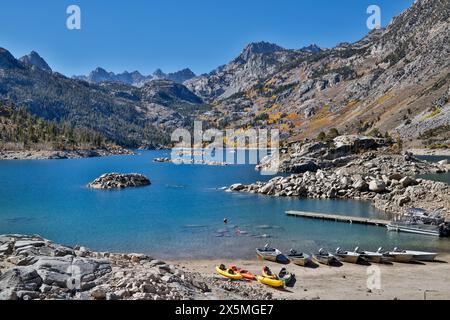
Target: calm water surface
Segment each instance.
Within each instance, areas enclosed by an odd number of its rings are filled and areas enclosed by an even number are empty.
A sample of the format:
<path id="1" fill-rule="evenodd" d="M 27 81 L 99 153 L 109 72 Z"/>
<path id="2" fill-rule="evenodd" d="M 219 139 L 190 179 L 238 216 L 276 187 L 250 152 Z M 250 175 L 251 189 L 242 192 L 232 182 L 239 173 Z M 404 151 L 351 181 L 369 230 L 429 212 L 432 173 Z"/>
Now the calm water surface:
<path id="1" fill-rule="evenodd" d="M 337 246 L 352 249 L 357 245 L 367 249 L 398 246 L 419 249 L 450 251 L 450 240 L 387 232 L 385 228 L 312 220 L 286 216 L 285 210 L 300 210 L 370 217 L 384 217 L 366 202 L 276 198 L 256 195 L 223 192 L 220 188 L 237 182 L 248 183 L 272 178 L 259 175 L 252 166 L 220 166 L 178 165 L 151 162 L 154 157 L 169 156 L 167 151 L 145 151 L 136 156 L 125 156 L 85 159 L 30 161 L 0 161 L 0 234 L 7 233 L 39 234 L 54 241 L 71 245 L 82 244 L 99 251 L 131 252 L 145 252 L 161 258 L 254 258 L 254 248 L 268 243 L 285 251 L 291 248 L 309 251 L 324 247 L 334 251 Z M 138 172 L 146 175 L 153 181 L 150 187 L 117 191 L 99 191 L 86 188 L 86 184 L 106 172 Z M 230 223 L 225 226 L 223 220 L 226 216 Z"/>
<path id="2" fill-rule="evenodd" d="M 435 174 L 422 175 L 419 177 L 423 178 L 438 181 L 445 182 L 450 185 L 450 172 L 448 172 L 444 174 L 435 175 Z M 427 161 L 433 162 L 437 162 L 446 159 L 450 161 L 450 157 L 448 156 L 422 156 L 418 158 L 420 158 Z"/>

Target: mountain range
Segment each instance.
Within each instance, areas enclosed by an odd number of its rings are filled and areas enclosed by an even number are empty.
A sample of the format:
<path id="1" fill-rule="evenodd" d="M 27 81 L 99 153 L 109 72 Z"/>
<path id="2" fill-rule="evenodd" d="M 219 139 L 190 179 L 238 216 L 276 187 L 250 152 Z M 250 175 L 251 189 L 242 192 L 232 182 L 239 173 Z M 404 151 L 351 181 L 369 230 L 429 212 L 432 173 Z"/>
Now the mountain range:
<path id="1" fill-rule="evenodd" d="M 76 127 L 87 127 L 122 145 L 150 147 L 166 144 L 168 134 L 175 128 L 192 126 L 193 119 L 201 119 L 211 126 L 222 128 L 238 127 L 280 128 L 283 140 L 294 141 L 316 137 L 319 133 L 335 128 L 341 133 L 390 134 L 402 139 L 410 146 L 450 145 L 450 58 L 450 4 L 448 0 L 417 0 L 410 8 L 393 19 L 387 27 L 369 32 L 364 38 L 353 43 L 342 43 L 329 50 L 312 45 L 299 49 L 288 49 L 266 42 L 251 43 L 233 60 L 207 74 L 196 76 L 188 69 L 169 74 L 158 70 L 148 77 L 136 72 L 117 74 L 98 68 L 86 76 L 68 78 L 52 70 L 36 52 L 16 60 L 6 49 L 0 49 L 0 99 L 26 107 L 33 113 L 48 120 L 69 122 Z"/>
<path id="2" fill-rule="evenodd" d="M 209 106 L 204 104 L 203 100 L 190 91 L 183 85 L 170 80 L 162 79 L 154 80 L 139 87 L 128 85 L 118 82 L 109 82 L 93 83 L 69 78 L 59 73 L 50 71 L 36 53 L 30 54 L 31 58 L 15 59 L 7 49 L 0 48 L 0 102 L 5 105 L 9 104 L 27 108 L 32 114 L 50 121 L 61 122 L 67 122 L 75 128 L 84 128 L 100 133 L 106 138 L 123 146 L 153 148 L 169 144 L 168 132 L 179 127 L 187 127 L 199 113 L 208 110 Z"/>
<path id="3" fill-rule="evenodd" d="M 158 69 L 151 75 L 146 76 L 142 75 L 139 71 L 129 72 L 126 71 L 122 73 L 116 74 L 112 72 L 109 72 L 102 68 L 99 67 L 94 70 L 87 76 L 73 76 L 74 79 L 83 80 L 91 83 L 114 82 L 140 87 L 153 80 L 157 80 L 162 79 L 170 80 L 178 83 L 182 83 L 195 77 L 196 75 L 188 68 L 172 73 L 165 74 L 162 70 Z"/>

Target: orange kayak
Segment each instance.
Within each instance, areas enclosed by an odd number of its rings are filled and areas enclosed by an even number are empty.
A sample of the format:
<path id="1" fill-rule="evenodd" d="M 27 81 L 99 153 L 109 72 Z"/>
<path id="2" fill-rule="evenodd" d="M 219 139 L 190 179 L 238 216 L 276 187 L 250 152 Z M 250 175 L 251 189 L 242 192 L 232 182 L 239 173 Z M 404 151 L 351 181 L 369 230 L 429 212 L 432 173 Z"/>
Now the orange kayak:
<path id="1" fill-rule="evenodd" d="M 242 277 L 243 279 L 253 281 L 251 280 L 256 280 L 256 276 L 252 274 L 252 273 L 247 270 L 241 269 L 236 266 L 232 266 L 228 269 L 234 270 L 232 271 L 239 273 Z"/>

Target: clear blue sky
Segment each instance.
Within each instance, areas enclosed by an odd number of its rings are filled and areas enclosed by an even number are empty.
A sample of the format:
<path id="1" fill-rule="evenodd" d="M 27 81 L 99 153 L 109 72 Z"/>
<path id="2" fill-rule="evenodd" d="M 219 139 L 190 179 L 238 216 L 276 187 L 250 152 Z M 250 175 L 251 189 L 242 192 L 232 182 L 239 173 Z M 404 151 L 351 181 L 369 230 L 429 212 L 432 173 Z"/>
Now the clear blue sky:
<path id="1" fill-rule="evenodd" d="M 383 27 L 394 17 L 412 4 L 413 0 L 216 0 L 48 0 L 31 1 L 27 0 L 13 0 L 0 2 L 0 46 L 10 50 L 13 55 L 19 57 L 33 50 L 41 54 L 53 69 L 67 75 L 84 74 L 98 66 L 117 72 L 138 70 L 145 74 L 151 73 L 158 67 L 169 73 L 188 66 L 197 74 L 209 71 L 235 58 L 247 43 L 263 40 L 276 43 L 287 48 L 298 48 L 313 43 L 326 47 L 332 47 L 338 42 L 358 40 L 368 32 L 366 25 L 367 16 L 366 9 L 371 3 L 381 6 Z M 82 30 L 71 31 L 66 28 L 66 8 L 72 4 L 79 5 L 82 11 Z"/>

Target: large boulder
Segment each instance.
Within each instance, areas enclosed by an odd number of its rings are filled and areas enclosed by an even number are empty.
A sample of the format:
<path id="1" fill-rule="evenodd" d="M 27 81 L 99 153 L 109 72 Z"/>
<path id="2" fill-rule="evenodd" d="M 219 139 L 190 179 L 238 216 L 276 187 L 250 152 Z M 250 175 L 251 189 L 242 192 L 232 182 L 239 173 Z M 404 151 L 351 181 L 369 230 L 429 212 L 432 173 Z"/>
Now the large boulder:
<path id="1" fill-rule="evenodd" d="M 259 193 L 264 194 L 268 194 L 272 192 L 275 187 L 275 184 L 272 182 L 268 182 L 268 183 L 259 189 Z"/>
<path id="2" fill-rule="evenodd" d="M 369 191 L 369 184 L 367 182 L 362 179 L 359 179 L 355 181 L 352 187 L 357 190 L 361 192 L 364 192 Z"/>
<path id="3" fill-rule="evenodd" d="M 404 177 L 404 178 L 400 180 L 400 184 L 405 188 L 409 187 L 410 186 L 414 186 L 418 184 L 418 183 L 415 179 L 408 177 Z"/>
<path id="4" fill-rule="evenodd" d="M 297 173 L 304 173 L 309 171 L 310 172 L 315 172 L 320 169 L 319 168 L 319 167 L 315 162 L 311 161 L 306 161 L 304 162 L 298 163 L 294 163 L 291 168 L 290 172 Z"/>
<path id="5" fill-rule="evenodd" d="M 241 191 L 246 188 L 245 187 L 243 184 L 238 183 L 236 184 L 232 184 L 234 185 L 230 186 L 229 190 L 232 191 Z"/>
<path id="6" fill-rule="evenodd" d="M 351 151 L 355 151 L 353 152 L 364 150 L 376 149 L 384 144 L 384 140 L 367 136 L 353 135 L 343 135 L 336 137 L 333 141 L 336 149 L 346 150 L 350 152 Z"/>
<path id="7" fill-rule="evenodd" d="M 5 254 L 3 255 L 8 255 L 12 253 L 13 249 L 13 243 L 11 242 L 7 242 L 0 245 L 0 255 Z"/>
<path id="8" fill-rule="evenodd" d="M 70 255 L 65 257 L 40 257 L 38 260 L 33 266 L 42 279 L 43 283 L 50 286 L 55 286 L 63 288 L 80 285 L 82 290 L 87 283 L 91 283 L 98 278 L 112 271 L 111 267 L 108 261 L 88 258 L 74 258 Z"/>
<path id="9" fill-rule="evenodd" d="M 42 283 L 42 279 L 37 272 L 33 268 L 27 267 L 18 267 L 9 270 L 0 276 L 0 300 L 14 300 L 18 299 L 17 293 L 20 291 L 37 291 Z"/>
<path id="10" fill-rule="evenodd" d="M 96 179 L 87 186 L 95 189 L 120 189 L 132 187 L 138 187 L 147 186 L 151 184 L 150 180 L 145 176 L 141 174 L 130 174 L 108 173 L 110 174 L 105 174 Z"/>
<path id="11" fill-rule="evenodd" d="M 386 185 L 384 181 L 379 179 L 374 179 L 370 181 L 369 186 L 369 190 L 377 193 L 381 193 L 385 191 L 386 189 Z"/>
<path id="12" fill-rule="evenodd" d="M 302 157 L 306 156 L 308 157 L 317 156 L 325 154 L 328 145 L 322 142 L 311 142 L 302 145 L 294 146 L 295 152 L 294 156 L 297 157 Z"/>

